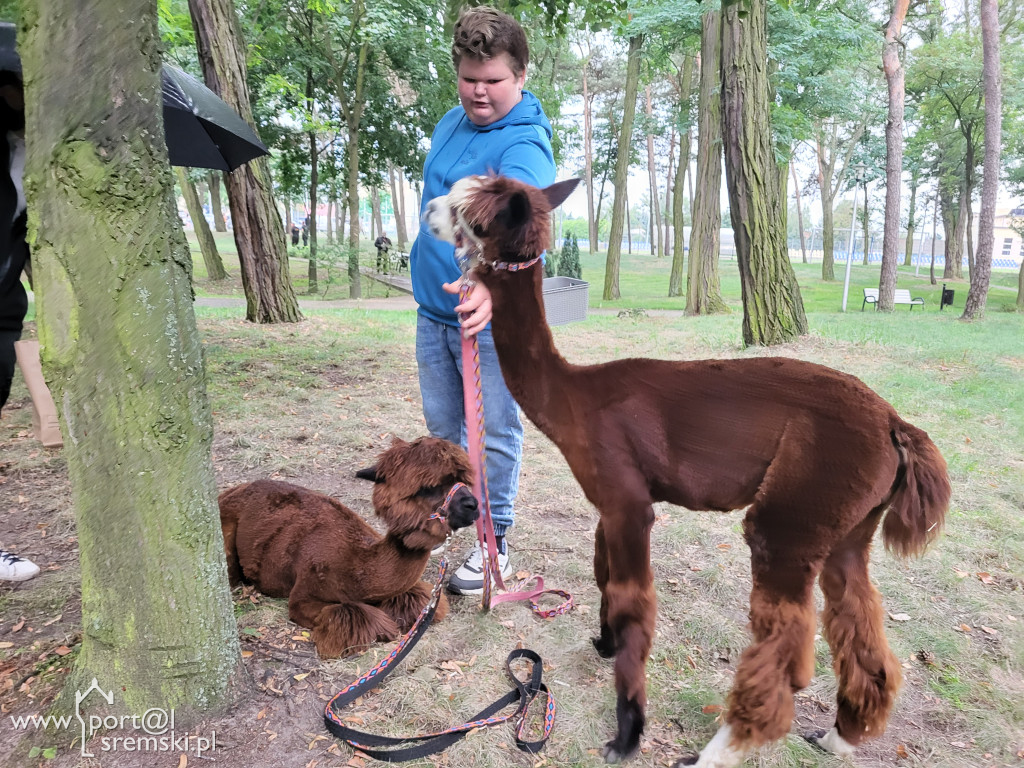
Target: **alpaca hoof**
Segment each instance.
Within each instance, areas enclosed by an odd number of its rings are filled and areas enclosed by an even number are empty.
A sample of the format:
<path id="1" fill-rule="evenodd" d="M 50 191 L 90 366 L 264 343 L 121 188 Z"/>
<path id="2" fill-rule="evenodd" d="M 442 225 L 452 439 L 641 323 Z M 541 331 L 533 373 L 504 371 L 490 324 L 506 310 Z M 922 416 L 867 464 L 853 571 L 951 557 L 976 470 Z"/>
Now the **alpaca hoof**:
<path id="1" fill-rule="evenodd" d="M 614 657 L 617 652 L 614 642 L 611 638 L 603 635 L 598 637 L 591 637 L 592 643 L 596 651 L 601 658 L 609 659 Z"/>
<path id="2" fill-rule="evenodd" d="M 672 768 L 679 768 L 685 766 L 691 766 L 696 765 L 699 759 L 700 755 L 699 753 L 691 753 L 680 758 L 673 764 Z"/>
<path id="3" fill-rule="evenodd" d="M 609 764 L 616 764 L 626 760 L 635 753 L 636 748 L 629 751 L 625 751 L 617 744 L 617 740 L 612 740 L 605 744 L 602 752 L 605 762 Z"/>
<path id="4" fill-rule="evenodd" d="M 819 730 L 805 735 L 804 737 L 809 743 L 823 751 L 843 757 L 848 757 L 853 755 L 856 751 L 856 747 L 848 742 L 840 736 L 836 727 Z"/>

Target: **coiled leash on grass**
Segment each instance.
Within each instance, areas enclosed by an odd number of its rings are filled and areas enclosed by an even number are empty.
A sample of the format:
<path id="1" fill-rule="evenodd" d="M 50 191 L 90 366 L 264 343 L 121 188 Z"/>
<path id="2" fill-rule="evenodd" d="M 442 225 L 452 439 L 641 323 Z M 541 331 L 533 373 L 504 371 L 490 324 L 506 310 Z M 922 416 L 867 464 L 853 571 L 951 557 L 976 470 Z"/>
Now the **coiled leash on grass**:
<path id="1" fill-rule="evenodd" d="M 524 752 L 535 753 L 542 749 L 550 734 L 556 713 L 556 702 L 542 681 L 543 662 L 539 655 L 528 649 L 518 649 L 511 652 L 505 662 L 505 670 L 515 688 L 469 719 L 466 723 L 441 731 L 409 737 L 386 737 L 357 730 L 345 724 L 342 715 L 343 708 L 380 684 L 395 668 L 408 653 L 426 630 L 433 618 L 447 569 L 447 559 L 442 559 L 430 600 L 409 630 L 392 652 L 373 668 L 337 694 L 326 705 L 324 717 L 328 730 L 353 748 L 375 759 L 388 762 L 402 762 L 423 757 L 444 750 L 461 739 L 474 729 L 493 726 L 519 718 L 515 733 L 515 745 Z M 542 693 L 545 698 L 544 723 L 540 740 L 526 741 L 529 707 Z M 532 665 L 529 680 L 523 681 L 512 672 L 512 663 L 519 659 L 527 659 Z M 502 715 L 496 714 L 515 703 L 518 707 L 512 712 Z"/>

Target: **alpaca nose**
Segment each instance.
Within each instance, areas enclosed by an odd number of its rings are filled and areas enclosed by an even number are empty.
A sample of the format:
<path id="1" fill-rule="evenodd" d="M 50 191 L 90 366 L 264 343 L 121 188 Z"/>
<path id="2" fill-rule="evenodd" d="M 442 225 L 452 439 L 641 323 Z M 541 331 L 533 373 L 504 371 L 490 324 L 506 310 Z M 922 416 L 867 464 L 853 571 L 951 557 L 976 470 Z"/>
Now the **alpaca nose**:
<path id="1" fill-rule="evenodd" d="M 449 513 L 448 522 L 451 529 L 456 530 L 471 525 L 479 517 L 479 505 L 473 493 L 467 488 L 461 488 L 456 493 L 451 503 Z"/>

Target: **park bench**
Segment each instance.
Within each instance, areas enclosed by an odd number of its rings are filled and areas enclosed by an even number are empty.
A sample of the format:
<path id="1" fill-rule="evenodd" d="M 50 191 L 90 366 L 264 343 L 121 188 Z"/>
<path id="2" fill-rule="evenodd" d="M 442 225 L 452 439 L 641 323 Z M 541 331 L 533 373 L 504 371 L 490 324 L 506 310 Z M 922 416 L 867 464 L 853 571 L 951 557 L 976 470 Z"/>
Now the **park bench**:
<path id="1" fill-rule="evenodd" d="M 924 306 L 925 303 L 923 297 L 911 297 L 909 289 L 895 289 L 894 298 L 894 305 L 905 304 L 910 306 L 910 312 L 915 305 Z M 879 289 L 875 288 L 864 288 L 864 298 L 862 304 L 862 312 L 868 303 L 875 304 L 877 309 L 877 304 L 879 296 Z"/>

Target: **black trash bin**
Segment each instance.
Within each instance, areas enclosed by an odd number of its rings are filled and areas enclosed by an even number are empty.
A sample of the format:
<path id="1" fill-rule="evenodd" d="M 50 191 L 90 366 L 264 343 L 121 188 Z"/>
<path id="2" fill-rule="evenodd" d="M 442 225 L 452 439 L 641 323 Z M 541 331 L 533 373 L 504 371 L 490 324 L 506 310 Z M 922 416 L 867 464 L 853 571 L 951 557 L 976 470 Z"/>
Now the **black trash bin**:
<path id="1" fill-rule="evenodd" d="M 947 306 L 953 306 L 954 297 L 955 291 L 952 289 L 947 289 L 945 284 L 943 284 L 940 302 L 940 310 Z"/>

